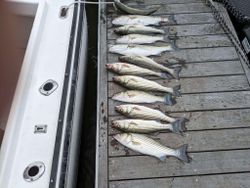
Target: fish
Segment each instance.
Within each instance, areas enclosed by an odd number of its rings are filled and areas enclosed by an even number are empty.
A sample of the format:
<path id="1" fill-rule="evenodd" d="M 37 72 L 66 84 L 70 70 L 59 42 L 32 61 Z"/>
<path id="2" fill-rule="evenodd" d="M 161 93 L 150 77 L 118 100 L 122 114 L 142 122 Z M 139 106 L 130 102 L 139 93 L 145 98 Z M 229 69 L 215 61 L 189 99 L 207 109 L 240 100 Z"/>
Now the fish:
<path id="1" fill-rule="evenodd" d="M 155 157 L 162 161 L 164 161 L 168 155 L 176 158 L 183 162 L 190 163 L 191 159 L 187 154 L 187 149 L 188 145 L 186 144 L 185 144 L 180 147 L 176 149 L 169 148 L 163 145 L 148 137 L 141 134 L 131 133 L 123 133 L 121 134 L 117 134 L 112 137 L 124 146 L 134 151 L 147 155 Z"/>
<path id="2" fill-rule="evenodd" d="M 164 96 L 158 96 L 141 91 L 135 90 L 131 90 L 127 91 L 114 94 L 112 98 L 114 100 L 122 102 L 131 103 L 152 103 L 161 102 L 167 105 L 172 105 L 176 104 L 176 100 L 175 99 L 171 94 L 167 94 Z"/>
<path id="3" fill-rule="evenodd" d="M 162 65 L 156 62 L 152 59 L 144 56 L 136 55 L 132 55 L 134 56 L 123 56 L 119 57 L 119 60 L 123 62 L 126 62 L 131 63 L 136 65 L 146 67 L 144 68 L 149 68 L 159 70 L 166 72 L 168 72 L 173 78 L 180 79 L 180 73 L 182 69 L 182 67 L 181 66 L 177 66 L 173 68 L 169 68 Z"/>
<path id="4" fill-rule="evenodd" d="M 169 116 L 158 110 L 154 109 L 144 106 L 140 105 L 128 104 L 125 104 L 121 105 L 115 106 L 115 110 L 125 116 L 131 118 L 140 118 L 146 120 L 156 120 L 173 123 L 173 122 L 177 121 L 178 118 L 174 118 Z M 185 121 L 188 121 L 186 118 Z"/>
<path id="5" fill-rule="evenodd" d="M 162 46 L 152 46 L 148 45 L 130 44 L 117 44 L 115 45 L 109 45 L 109 52 L 118 54 L 123 55 L 136 55 L 149 56 L 156 55 L 154 56 L 159 56 L 162 52 L 167 51 L 173 51 L 174 49 L 173 45 L 171 44 L 166 45 Z"/>
<path id="6" fill-rule="evenodd" d="M 164 36 L 160 35 L 162 36 L 153 36 L 138 34 L 127 34 L 129 35 L 125 35 L 120 37 L 116 39 L 116 43 L 119 44 L 149 44 L 154 43 L 158 41 L 165 41 Z"/>
<path id="7" fill-rule="evenodd" d="M 174 96 L 181 96 L 180 89 L 180 85 L 177 85 L 172 88 L 163 86 L 158 83 L 157 82 L 146 79 L 143 78 L 138 76 L 125 75 L 123 76 L 115 76 L 113 77 L 113 81 L 126 87 L 130 89 L 137 89 L 147 91 L 154 91 L 171 93 Z"/>
<path id="8" fill-rule="evenodd" d="M 120 2 L 120 0 L 114 0 L 114 4 L 116 8 L 122 12 L 129 14 L 145 15 L 149 15 L 157 11 L 160 7 L 161 6 L 155 6 L 151 8 L 148 8 L 144 10 L 142 10 L 130 7 Z"/>
<path id="9" fill-rule="evenodd" d="M 117 62 L 115 63 L 106 64 L 106 68 L 111 71 L 112 71 L 121 75 L 133 75 L 150 76 L 154 76 L 162 78 L 169 78 L 169 75 L 165 73 L 161 72 L 157 72 L 144 68 L 134 65 L 126 63 Z"/>
<path id="10" fill-rule="evenodd" d="M 115 120 L 111 122 L 112 127 L 126 132 L 143 133 L 150 133 L 158 131 L 162 131 L 169 130 L 173 132 L 173 133 L 180 134 L 182 135 L 185 130 L 186 130 L 185 123 L 185 119 L 183 118 L 179 119 L 178 119 L 172 123 L 164 124 L 158 121 L 152 120 L 133 119 Z"/>
<path id="11" fill-rule="evenodd" d="M 123 15 L 116 18 L 112 21 L 112 24 L 117 26 L 128 25 L 138 25 L 151 26 L 158 26 L 165 25 L 173 23 L 173 18 L 169 17 L 163 17 L 151 16 L 133 15 Z"/>
<path id="12" fill-rule="evenodd" d="M 123 35 L 128 34 L 164 34 L 165 32 L 164 30 L 155 28 L 154 27 L 139 25 L 124 25 L 126 26 L 121 26 L 113 30 L 117 34 Z"/>

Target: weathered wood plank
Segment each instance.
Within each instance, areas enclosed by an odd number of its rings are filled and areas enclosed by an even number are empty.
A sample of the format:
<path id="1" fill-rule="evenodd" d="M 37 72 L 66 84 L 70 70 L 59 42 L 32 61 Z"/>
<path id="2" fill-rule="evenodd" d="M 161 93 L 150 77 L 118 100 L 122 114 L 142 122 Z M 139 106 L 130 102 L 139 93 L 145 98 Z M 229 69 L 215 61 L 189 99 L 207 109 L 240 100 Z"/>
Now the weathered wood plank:
<path id="1" fill-rule="evenodd" d="M 169 62 L 176 63 L 176 59 L 180 59 L 185 62 L 192 62 L 213 61 L 217 61 L 234 60 L 238 60 L 238 55 L 234 47 L 218 47 L 214 48 L 208 48 L 190 49 L 186 49 L 173 51 L 169 52 L 165 52 L 160 56 L 156 56 L 154 59 L 158 62 L 167 63 Z M 114 62 L 118 61 L 118 55 L 109 53 L 108 57 L 108 61 L 110 62 Z"/>
<path id="2" fill-rule="evenodd" d="M 149 0 L 124 0 L 123 3 L 126 3 L 128 5 L 148 5 L 163 4 L 177 4 L 192 3 L 199 3 L 202 1 L 200 0 L 153 0 L 155 1 Z"/>
<path id="3" fill-rule="evenodd" d="M 165 14 L 163 15 L 174 14 L 193 13 L 210 13 L 211 11 L 211 9 L 203 3 L 187 3 L 183 4 L 162 4 L 162 6 L 155 12 L 151 15 L 160 15 Z M 108 14 L 112 14 L 112 16 L 116 16 L 121 14 L 122 13 L 118 13 L 115 9 L 110 7 L 108 10 Z M 142 6 L 134 6 L 138 8 L 146 9 L 148 7 Z"/>
<path id="4" fill-rule="evenodd" d="M 212 14 L 213 13 L 193 13 L 191 14 L 178 14 L 173 16 L 175 23 L 171 23 L 171 25 L 174 25 L 179 24 L 177 25 L 186 24 L 203 24 L 216 23 L 216 22 Z M 109 17 L 107 22 L 108 28 L 112 28 L 113 26 L 111 20 L 118 16 L 116 15 L 112 17 Z M 162 17 L 168 17 L 163 15 L 162 15 Z"/>
<path id="5" fill-rule="evenodd" d="M 180 76 L 182 78 L 189 77 L 206 76 L 212 76 L 229 75 L 233 75 L 244 74 L 244 72 L 241 65 L 239 61 L 223 61 L 219 62 L 210 62 L 196 63 L 192 63 L 186 64 L 186 67 L 181 71 Z M 115 73 L 109 72 L 108 78 L 110 82 L 112 79 L 112 77 L 116 75 Z M 155 80 L 159 78 L 148 76 L 144 78 Z"/>
<path id="6" fill-rule="evenodd" d="M 220 173 L 239 172 L 249 171 L 250 159 L 249 161 L 250 154 L 250 150 L 240 150 L 238 151 L 220 151 L 216 152 L 194 153 L 190 155 L 193 160 L 191 163 L 187 164 L 182 163 L 176 159 L 172 158 L 167 159 L 166 162 L 161 162 L 154 158 L 147 156 L 122 157 L 114 158 L 110 158 L 109 161 L 110 166 L 109 167 L 110 177 L 109 175 L 110 180 L 116 180 L 129 179 L 142 178 L 165 177 L 178 176 L 191 175 L 214 174 Z"/>
<path id="7" fill-rule="evenodd" d="M 161 188 L 165 188 L 169 187 L 174 188 L 202 188 L 200 187 L 213 188 L 245 188 L 250 186 L 250 173 L 239 173 L 237 174 L 223 174 L 204 176 L 181 177 L 166 178 L 148 179 L 132 180 L 118 181 L 114 181 L 110 182 L 110 188 L 150 188 L 154 187 Z"/>
<path id="8" fill-rule="evenodd" d="M 189 146 L 188 149 L 189 152 L 199 152 L 219 150 L 224 150 L 239 149 L 250 148 L 250 138 L 249 136 L 250 132 L 250 128 L 243 128 L 239 129 L 214 130 L 187 132 L 185 134 L 185 136 L 181 136 L 173 133 L 160 133 L 156 136 L 149 136 L 162 144 L 168 147 L 174 148 L 188 143 Z M 116 141 L 111 137 L 108 139 L 110 140 L 109 151 L 109 156 L 142 155 L 142 154 L 133 151 L 123 146 Z"/>
<path id="9" fill-rule="evenodd" d="M 174 39 L 176 46 L 180 49 L 197 48 L 216 47 L 224 47 L 233 46 L 233 45 L 230 40 L 226 35 L 205 35 L 201 36 L 181 36 Z M 151 44 L 157 46 L 164 45 L 164 42 L 157 42 L 153 44 Z M 115 44 L 115 40 L 111 40 L 107 43 L 111 44 Z M 166 42 L 169 42 L 170 39 L 168 39 L 166 34 Z"/>
<path id="10" fill-rule="evenodd" d="M 191 14 L 182 14 L 174 15 L 174 19 L 176 22 L 176 24 L 197 24 L 204 23 L 202 24 L 207 23 L 216 23 L 215 19 L 214 18 L 212 13 L 200 13 L 196 14 L 195 13 Z"/>
<path id="11" fill-rule="evenodd" d="M 250 109 L 239 109 L 237 110 L 213 111 L 192 112 L 182 113 L 171 113 L 168 115 L 175 117 L 184 117 L 188 119 L 189 121 L 187 125 L 187 131 L 202 130 L 209 130 L 235 128 L 250 127 Z M 109 120 L 109 135 L 115 134 L 119 132 L 115 129 L 111 127 L 111 124 L 112 120 L 123 119 L 127 118 L 124 116 L 115 116 L 111 117 L 110 115 Z"/>
<path id="12" fill-rule="evenodd" d="M 174 80 L 163 80 L 157 80 L 158 83 L 164 86 L 171 87 L 175 86 L 176 85 L 181 84 L 181 90 L 182 94 L 189 93 L 213 92 L 224 91 L 230 91 L 245 90 L 249 89 L 249 85 L 245 75 L 237 75 L 235 76 L 226 76 L 208 77 L 186 78 L 180 79 L 180 81 Z M 113 82 L 109 82 L 108 87 L 109 93 L 109 97 L 111 97 L 116 93 L 124 91 L 128 90 L 127 89 Z"/>
<path id="13" fill-rule="evenodd" d="M 194 25 L 185 25 L 169 26 L 160 27 L 162 28 L 160 29 L 164 29 L 167 36 L 169 34 L 169 30 L 175 30 L 177 31 L 177 35 L 178 37 L 187 36 L 212 35 L 219 34 L 223 34 L 224 32 L 220 26 L 219 24 L 199 24 L 201 25 L 196 24 Z M 115 39 L 119 36 L 113 32 L 115 28 L 110 28 L 108 31 L 108 38 L 111 39 Z"/>
<path id="14" fill-rule="evenodd" d="M 190 3 L 186 4 L 167 4 L 162 6 L 159 10 L 154 13 L 155 15 L 166 14 L 175 14 L 192 13 L 204 13 L 211 12 L 211 9 L 208 7 L 203 3 Z"/>
<path id="15" fill-rule="evenodd" d="M 108 114 L 107 87 L 104 86 L 107 84 L 108 75 L 105 69 L 105 65 L 107 62 L 107 50 L 106 46 L 107 42 L 107 35 L 102 33 L 106 31 L 106 6 L 103 4 L 99 6 L 98 33 L 98 45 L 99 43 L 98 50 L 98 76 L 97 83 L 98 81 L 97 94 L 98 92 L 97 99 L 97 120 L 96 131 L 97 129 L 96 136 L 97 140 L 96 141 L 96 167 L 95 174 L 96 172 L 95 179 L 95 183 L 96 187 L 108 188 L 108 156 L 107 152 L 108 136 L 108 131 L 107 112 Z"/>
<path id="16" fill-rule="evenodd" d="M 239 62 L 240 61 L 222 61 L 220 62 L 211 62 L 201 63 L 187 64 L 187 67 L 183 69 L 181 73 L 181 77 L 187 77 L 204 76 L 223 75 L 235 74 L 239 74 L 243 73 L 243 70 Z"/>
<path id="17" fill-rule="evenodd" d="M 178 112 L 206 110 L 208 111 L 211 110 L 219 110 L 230 109 L 249 108 L 250 106 L 250 91 L 240 91 L 236 92 L 230 92 L 212 93 L 192 94 L 184 95 L 181 97 L 176 99 L 177 103 L 173 106 L 168 106 L 164 104 L 160 103 L 150 104 L 145 104 L 143 105 L 147 106 L 158 109 L 166 113 L 171 112 Z M 111 100 L 109 100 L 109 115 L 117 115 L 117 114 L 114 110 L 114 106 L 119 105 L 123 103 L 117 101 Z"/>
<path id="18" fill-rule="evenodd" d="M 219 47 L 228 46 L 232 46 L 232 44 L 229 38 L 225 35 L 209 35 L 207 36 L 185 36 L 177 38 L 176 42 L 176 46 L 181 49 L 184 48 L 196 48 L 213 47 Z"/>

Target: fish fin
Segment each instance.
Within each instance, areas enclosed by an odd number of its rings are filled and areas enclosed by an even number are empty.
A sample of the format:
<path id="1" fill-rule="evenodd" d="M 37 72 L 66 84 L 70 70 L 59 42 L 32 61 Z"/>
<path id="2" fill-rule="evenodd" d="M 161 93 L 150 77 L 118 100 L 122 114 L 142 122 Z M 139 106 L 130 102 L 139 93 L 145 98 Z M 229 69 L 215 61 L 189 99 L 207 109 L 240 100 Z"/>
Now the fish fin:
<path id="1" fill-rule="evenodd" d="M 177 85 L 173 87 L 173 95 L 176 96 L 180 97 L 181 95 L 181 91 L 180 93 L 181 86 L 179 85 Z"/>
<path id="2" fill-rule="evenodd" d="M 174 70 L 173 77 L 179 80 L 180 78 L 180 73 L 182 69 L 182 67 L 181 66 L 178 66 L 174 67 Z"/>
<path id="3" fill-rule="evenodd" d="M 182 147 L 177 148 L 177 151 L 178 155 L 176 157 L 183 162 L 189 163 L 191 160 L 192 159 L 188 156 L 187 152 L 188 144 L 185 144 L 181 146 Z"/>
<path id="4" fill-rule="evenodd" d="M 164 161 L 166 160 L 166 155 L 164 154 L 165 155 L 158 156 L 159 160 Z"/>
<path id="5" fill-rule="evenodd" d="M 177 103 L 176 102 L 175 98 L 171 95 L 173 94 L 167 94 L 167 96 L 166 94 L 164 98 L 165 104 L 173 106 L 173 105 Z"/>
<path id="6" fill-rule="evenodd" d="M 175 122 L 171 123 L 172 125 L 172 132 L 174 132 L 174 133 L 183 135 L 183 132 L 186 131 L 186 127 L 185 124 L 188 120 L 185 118 L 178 118 Z"/>

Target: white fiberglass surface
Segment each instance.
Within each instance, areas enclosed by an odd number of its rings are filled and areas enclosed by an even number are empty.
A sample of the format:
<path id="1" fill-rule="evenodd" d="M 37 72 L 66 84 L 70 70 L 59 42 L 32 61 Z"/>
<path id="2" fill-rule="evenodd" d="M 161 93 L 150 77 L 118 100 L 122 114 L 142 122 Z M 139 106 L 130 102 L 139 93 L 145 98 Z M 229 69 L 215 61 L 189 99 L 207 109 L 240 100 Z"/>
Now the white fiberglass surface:
<path id="1" fill-rule="evenodd" d="M 0 187 L 9 188 L 30 188 L 28 187 L 44 188 L 49 186 L 50 174 L 53 156 L 57 128 L 58 118 L 60 107 L 65 69 L 72 21 L 73 9 L 68 12 L 67 18 L 63 19 L 59 17 L 59 11 L 62 6 L 70 4 L 73 1 L 69 0 L 54 1 L 46 0 L 38 2 L 35 18 L 24 57 L 23 63 L 9 117 L 1 149 L 0 158 Z M 45 172 L 38 180 L 31 182 L 24 180 L 23 173 L 26 167 L 36 161 L 42 161 L 45 165 Z M 58 84 L 58 88 L 49 96 L 42 95 L 39 91 L 40 86 L 49 79 L 55 80 Z M 35 125 L 43 125 L 47 125 L 47 134 L 34 134 Z"/>

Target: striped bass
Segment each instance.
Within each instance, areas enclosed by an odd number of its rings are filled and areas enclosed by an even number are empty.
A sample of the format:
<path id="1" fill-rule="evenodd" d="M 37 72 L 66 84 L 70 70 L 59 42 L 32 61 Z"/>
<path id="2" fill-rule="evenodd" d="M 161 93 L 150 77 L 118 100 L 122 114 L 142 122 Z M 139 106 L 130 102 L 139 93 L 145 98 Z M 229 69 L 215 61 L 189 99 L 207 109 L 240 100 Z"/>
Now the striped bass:
<path id="1" fill-rule="evenodd" d="M 130 133 L 121 133 L 123 134 L 118 134 L 113 137 L 118 141 L 118 142 L 126 147 L 135 151 L 143 154 L 152 156 L 157 158 L 163 161 L 165 160 L 167 156 L 171 156 L 176 158 L 184 162 L 190 162 L 190 159 L 187 154 L 187 146 L 186 144 L 176 149 L 169 148 L 161 144 L 150 138 L 140 134 Z"/>
<path id="2" fill-rule="evenodd" d="M 154 91 L 165 92 L 173 94 L 175 96 L 181 96 L 180 89 L 180 85 L 175 86 L 172 88 L 163 86 L 154 81 L 153 81 L 136 76 L 125 75 L 123 76 L 115 76 L 113 77 L 113 81 L 126 87 L 130 89 L 137 89 L 147 91 Z"/>
<path id="3" fill-rule="evenodd" d="M 165 124 L 161 123 L 158 121 L 150 120 L 132 119 L 116 120 L 112 121 L 112 127 L 126 132 L 143 133 L 150 133 L 158 131 L 164 131 L 169 130 L 177 134 L 181 134 L 186 130 L 185 123 L 185 119 L 183 118 L 179 119 L 178 119 L 172 123 Z"/>
<path id="4" fill-rule="evenodd" d="M 107 69 L 119 74 L 124 75 L 133 75 L 150 76 L 154 76 L 162 78 L 166 78 L 170 77 L 166 74 L 161 72 L 156 72 L 145 68 L 141 68 L 141 67 L 126 63 L 124 63 L 116 62 L 118 63 L 106 64 L 106 67 Z"/>
<path id="5" fill-rule="evenodd" d="M 128 90 L 130 91 L 121 92 L 113 95 L 112 99 L 118 101 L 129 103 L 153 103 L 160 102 L 164 103 L 168 105 L 174 105 L 176 102 L 174 98 L 173 98 L 171 94 L 167 94 L 164 96 L 158 96 L 141 91 L 133 90 Z"/>
<path id="6" fill-rule="evenodd" d="M 148 8 L 144 10 L 142 10 L 130 7 L 120 2 L 120 0 L 114 0 L 115 5 L 114 3 L 115 8 L 116 8 L 122 12 L 129 14 L 147 15 L 149 15 L 157 11 L 160 7 L 161 6 L 157 6 L 150 8 Z"/>
<path id="7" fill-rule="evenodd" d="M 147 45 L 129 44 L 119 44 L 117 45 L 109 45 L 109 52 L 118 54 L 123 55 L 136 55 L 149 56 L 153 55 L 157 56 L 157 55 L 159 56 L 162 52 L 167 51 L 173 51 L 174 49 L 172 45 L 170 44 L 163 46 L 151 46 Z"/>
<path id="8" fill-rule="evenodd" d="M 172 76 L 177 79 L 179 79 L 179 75 L 182 68 L 180 67 L 182 66 L 177 66 L 173 68 L 169 68 L 162 65 L 156 62 L 152 59 L 144 56 L 136 55 L 132 55 L 134 56 L 123 56 L 119 57 L 119 60 L 123 62 L 126 62 L 131 63 L 136 65 L 141 66 L 148 68 L 152 68 L 157 70 L 161 70 L 162 71 L 167 72 Z"/>
<path id="9" fill-rule="evenodd" d="M 113 25 L 120 25 L 118 26 L 125 25 L 145 25 L 143 26 L 153 25 L 157 26 L 169 24 L 170 23 L 174 21 L 170 20 L 170 17 L 164 17 L 150 16 L 132 15 L 122 15 L 124 16 L 120 16 L 114 19 L 112 22 Z"/>
<path id="10" fill-rule="evenodd" d="M 131 118 L 139 118 L 147 120 L 158 120 L 173 123 L 171 122 L 175 122 L 178 118 L 174 118 L 169 116 L 158 110 L 154 109 L 144 106 L 140 105 L 128 104 L 126 105 L 120 105 L 115 107 L 115 110 L 125 116 Z"/>
<path id="11" fill-rule="evenodd" d="M 154 43 L 158 41 L 165 41 L 164 36 L 160 35 L 162 36 L 153 36 L 138 34 L 127 34 L 129 35 L 125 35 L 120 37 L 116 39 L 116 43 L 121 44 L 149 44 Z"/>
<path id="12" fill-rule="evenodd" d="M 126 26 L 121 26 L 113 30 L 117 34 L 125 35 L 126 34 L 163 34 L 165 33 L 164 30 L 155 28 L 154 27 L 139 25 L 124 25 Z"/>

